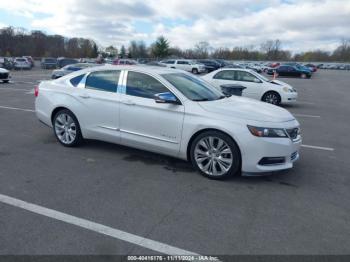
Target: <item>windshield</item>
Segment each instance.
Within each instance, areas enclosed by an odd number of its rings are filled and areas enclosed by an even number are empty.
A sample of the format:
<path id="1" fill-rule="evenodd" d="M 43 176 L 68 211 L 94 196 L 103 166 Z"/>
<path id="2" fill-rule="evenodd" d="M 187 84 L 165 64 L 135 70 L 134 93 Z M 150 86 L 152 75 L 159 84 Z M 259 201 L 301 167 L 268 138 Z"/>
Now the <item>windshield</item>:
<path id="1" fill-rule="evenodd" d="M 193 77 L 184 73 L 171 73 L 162 75 L 165 79 L 181 92 L 184 96 L 193 101 L 209 101 L 221 99 L 221 98 L 226 97 L 214 87 L 205 82 L 197 77 Z"/>

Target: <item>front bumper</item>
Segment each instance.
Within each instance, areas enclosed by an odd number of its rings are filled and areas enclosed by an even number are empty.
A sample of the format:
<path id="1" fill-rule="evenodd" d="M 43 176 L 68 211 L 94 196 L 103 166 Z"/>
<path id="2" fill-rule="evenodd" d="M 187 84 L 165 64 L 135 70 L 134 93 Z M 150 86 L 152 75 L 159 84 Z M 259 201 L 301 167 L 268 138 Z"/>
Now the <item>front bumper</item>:
<path id="1" fill-rule="evenodd" d="M 301 145 L 302 141 L 301 136 L 294 140 L 287 138 L 266 138 L 256 137 L 252 136 L 249 142 L 245 144 L 244 151 L 242 155 L 242 171 L 243 175 L 246 173 L 252 173 L 254 175 L 258 175 L 258 173 L 266 173 L 274 171 L 278 171 L 293 168 L 293 163 L 299 159 L 299 152 Z M 265 158 L 282 158 L 285 160 L 280 163 L 276 164 L 267 164 L 265 165 L 261 164 L 261 160 Z"/>
<path id="2" fill-rule="evenodd" d="M 294 103 L 297 102 L 298 94 L 297 92 L 294 92 L 290 93 L 283 93 L 281 97 L 281 103 L 286 104 L 290 103 Z"/>

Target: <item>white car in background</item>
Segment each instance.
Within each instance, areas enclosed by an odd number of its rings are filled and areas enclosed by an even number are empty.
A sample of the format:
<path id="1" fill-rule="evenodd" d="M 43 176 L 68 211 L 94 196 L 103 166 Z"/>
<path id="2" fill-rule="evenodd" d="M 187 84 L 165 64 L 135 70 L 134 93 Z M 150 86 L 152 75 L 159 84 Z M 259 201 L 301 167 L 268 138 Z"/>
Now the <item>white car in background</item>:
<path id="1" fill-rule="evenodd" d="M 84 139 L 95 139 L 120 144 L 167 155 L 191 161 L 196 169 L 205 176 L 218 179 L 237 174 L 243 171 L 245 175 L 281 170 L 292 168 L 293 164 L 299 157 L 299 149 L 301 145 L 301 138 L 298 121 L 285 109 L 250 99 L 235 96 L 226 97 L 214 87 L 201 79 L 187 72 L 160 67 L 110 66 L 106 65 L 86 69 L 72 73 L 56 80 L 42 82 L 35 89 L 35 112 L 40 121 L 53 128 L 55 136 L 62 145 L 69 147 L 76 146 Z"/>
<path id="2" fill-rule="evenodd" d="M 10 74 L 9 70 L 2 68 L 0 68 L 0 81 L 5 82 L 3 83 L 7 83 L 9 82 L 11 77 Z"/>
<path id="3" fill-rule="evenodd" d="M 16 57 L 14 60 L 14 69 L 17 70 L 24 69 L 28 69 L 28 70 L 32 68 L 31 64 L 26 58 L 22 57 Z"/>
<path id="4" fill-rule="evenodd" d="M 194 74 L 198 74 L 206 72 L 206 70 L 205 65 L 197 62 L 193 60 L 181 59 L 168 59 L 170 60 L 166 60 L 160 61 L 160 63 L 165 65 L 170 68 L 179 69 L 186 71 L 191 72 Z"/>
<path id="5" fill-rule="evenodd" d="M 221 90 L 221 86 L 230 84 L 239 85 L 246 87 L 243 91 L 242 96 L 255 99 L 276 105 L 288 103 L 296 102 L 298 94 L 296 90 L 293 87 L 286 83 L 278 80 L 271 80 L 259 74 L 252 70 L 246 69 L 236 69 L 224 68 L 212 72 L 202 77 L 205 80 L 213 85 L 218 89 Z"/>

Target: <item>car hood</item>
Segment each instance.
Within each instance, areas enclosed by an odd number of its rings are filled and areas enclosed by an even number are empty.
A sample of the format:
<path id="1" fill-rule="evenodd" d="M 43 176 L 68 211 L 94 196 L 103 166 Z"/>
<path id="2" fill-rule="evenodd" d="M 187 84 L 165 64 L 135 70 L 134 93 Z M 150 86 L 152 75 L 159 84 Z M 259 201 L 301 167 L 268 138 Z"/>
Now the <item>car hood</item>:
<path id="1" fill-rule="evenodd" d="M 293 87 L 285 82 L 278 80 L 274 79 L 276 80 L 271 80 L 269 83 L 280 85 L 280 86 L 285 87 L 293 88 Z"/>
<path id="2" fill-rule="evenodd" d="M 0 68 L 0 73 L 9 73 L 9 71 L 3 68 Z"/>
<path id="3" fill-rule="evenodd" d="M 270 104 L 247 98 L 241 97 L 233 96 L 231 97 L 213 101 L 198 102 L 201 107 L 205 110 L 209 112 L 247 120 L 250 120 L 264 122 L 277 122 L 275 123 L 290 121 L 295 120 L 294 116 L 286 110 L 280 107 Z"/>

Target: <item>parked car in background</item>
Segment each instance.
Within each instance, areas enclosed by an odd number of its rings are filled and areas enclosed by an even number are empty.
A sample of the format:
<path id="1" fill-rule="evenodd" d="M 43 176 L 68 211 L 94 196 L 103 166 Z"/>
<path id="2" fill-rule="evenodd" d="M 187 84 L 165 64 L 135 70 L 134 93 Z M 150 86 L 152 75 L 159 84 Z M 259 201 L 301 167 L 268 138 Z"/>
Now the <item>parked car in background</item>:
<path id="1" fill-rule="evenodd" d="M 78 61 L 79 60 L 70 58 L 66 58 L 60 57 L 62 58 L 58 58 L 57 61 L 57 67 L 60 68 L 61 68 L 67 65 L 74 64 L 78 63 Z"/>
<path id="2" fill-rule="evenodd" d="M 193 60 L 181 59 L 171 59 L 169 60 L 164 60 L 159 62 L 162 63 L 166 65 L 167 67 L 175 69 L 180 69 L 188 72 L 192 72 L 194 74 L 198 74 L 206 72 L 206 66 Z"/>
<path id="3" fill-rule="evenodd" d="M 41 63 L 41 68 L 44 69 L 55 69 L 57 66 L 57 59 L 49 57 L 45 58 L 42 58 Z"/>
<path id="4" fill-rule="evenodd" d="M 312 73 L 310 70 L 304 69 L 300 67 L 295 66 L 283 65 L 282 65 L 277 68 L 269 69 L 266 74 L 273 75 L 275 71 L 276 72 L 278 76 L 300 77 L 303 78 L 311 78 L 312 74 Z"/>
<path id="5" fill-rule="evenodd" d="M 135 60 L 131 59 L 116 59 L 113 61 L 113 65 L 135 65 L 139 63 Z"/>
<path id="6" fill-rule="evenodd" d="M 5 57 L 0 57 L 0 68 L 3 68 L 9 70 L 13 69 L 13 63 L 9 58 Z"/>
<path id="7" fill-rule="evenodd" d="M 298 96 L 297 92 L 293 87 L 286 83 L 278 80 L 270 80 L 263 76 L 257 73 L 253 70 L 245 69 L 228 69 L 224 68 L 210 73 L 202 77 L 205 80 L 213 85 L 218 89 L 221 90 L 221 86 L 231 84 L 246 87 L 243 91 L 242 96 L 248 97 L 276 105 L 288 103 L 296 102 Z"/>
<path id="8" fill-rule="evenodd" d="M 317 70 L 317 66 L 313 64 L 305 64 L 304 66 L 308 68 L 313 72 L 316 72 Z"/>
<path id="9" fill-rule="evenodd" d="M 30 64 L 32 69 L 35 65 L 34 59 L 30 56 L 22 56 L 26 59 L 27 59 L 27 60 Z"/>
<path id="10" fill-rule="evenodd" d="M 204 176 L 215 179 L 221 179 L 241 173 L 245 175 L 289 169 L 299 157 L 299 150 L 302 142 L 298 121 L 285 109 L 255 100 L 235 96 L 227 97 L 210 84 L 187 72 L 165 68 L 121 66 L 119 67 L 106 65 L 82 70 L 52 81 L 43 81 L 35 89 L 35 111 L 39 120 L 52 128 L 59 143 L 67 147 L 77 146 L 85 139 L 95 139 L 120 144 L 167 155 L 191 161 L 194 167 Z M 123 88 L 118 87 L 119 82 Z"/>
<path id="11" fill-rule="evenodd" d="M 51 79 L 56 79 L 73 72 L 90 67 L 97 66 L 98 66 L 97 64 L 87 63 L 79 63 L 75 64 L 67 65 L 60 69 L 55 70 L 52 72 Z"/>
<path id="12" fill-rule="evenodd" d="M 0 81 L 5 82 L 3 83 L 7 83 L 10 81 L 11 75 L 10 77 L 10 73 L 7 69 L 3 68 L 0 68 Z"/>
<path id="13" fill-rule="evenodd" d="M 26 58 L 20 57 L 16 57 L 14 60 L 14 69 L 17 70 L 24 70 L 24 69 L 28 70 L 32 68 L 30 63 Z"/>
<path id="14" fill-rule="evenodd" d="M 154 66 L 165 67 L 167 66 L 159 62 L 155 61 L 151 61 L 144 64 L 148 66 Z"/>
<path id="15" fill-rule="evenodd" d="M 237 64 L 236 64 L 230 63 L 232 64 L 228 64 L 223 67 L 224 68 L 243 68 L 243 67 Z"/>
<path id="16" fill-rule="evenodd" d="M 199 63 L 204 65 L 207 72 L 211 72 L 216 70 L 222 67 L 221 66 L 218 62 L 214 61 L 216 60 L 204 59 L 198 59 L 200 60 L 195 60 Z"/>

